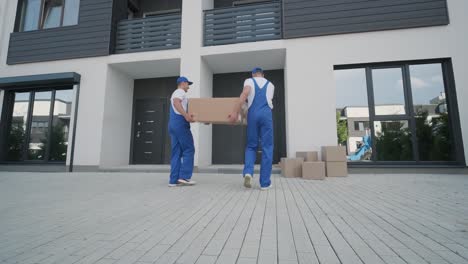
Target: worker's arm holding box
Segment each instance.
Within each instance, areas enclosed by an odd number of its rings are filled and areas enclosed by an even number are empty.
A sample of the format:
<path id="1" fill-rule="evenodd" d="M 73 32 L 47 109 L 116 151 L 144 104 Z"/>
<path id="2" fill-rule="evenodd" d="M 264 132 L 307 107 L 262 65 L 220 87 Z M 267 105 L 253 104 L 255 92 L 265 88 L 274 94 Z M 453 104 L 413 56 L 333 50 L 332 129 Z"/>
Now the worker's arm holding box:
<path id="1" fill-rule="evenodd" d="M 191 123 L 195 121 L 192 116 L 187 113 L 184 109 L 182 105 L 182 100 L 179 98 L 175 98 L 173 99 L 174 107 L 180 114 L 184 117 L 186 121 Z"/>
<path id="2" fill-rule="evenodd" d="M 239 101 L 234 106 L 232 113 L 228 116 L 229 120 L 229 121 L 233 123 L 237 121 L 237 118 L 239 114 L 243 104 L 246 102 L 252 88 L 249 86 L 245 86 L 239 98 Z"/>

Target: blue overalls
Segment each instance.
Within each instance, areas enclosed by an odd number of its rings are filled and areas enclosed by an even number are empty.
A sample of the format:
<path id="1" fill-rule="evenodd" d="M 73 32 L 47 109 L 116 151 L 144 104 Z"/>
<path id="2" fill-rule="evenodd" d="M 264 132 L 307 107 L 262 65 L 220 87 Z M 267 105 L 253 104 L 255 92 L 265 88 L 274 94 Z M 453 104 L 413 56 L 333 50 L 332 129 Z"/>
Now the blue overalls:
<path id="1" fill-rule="evenodd" d="M 252 78 L 255 88 L 255 96 L 251 105 L 249 108 L 247 116 L 247 141 L 245 153 L 245 165 L 243 173 L 244 175 L 249 174 L 253 176 L 257 150 L 258 148 L 259 139 L 261 140 L 262 152 L 262 157 L 260 175 L 260 183 L 261 187 L 268 187 L 271 183 L 271 177 L 273 154 L 274 145 L 273 142 L 273 128 L 272 111 L 268 103 L 266 94 L 269 83 L 269 80 L 261 90 L 254 78 Z"/>
<path id="2" fill-rule="evenodd" d="M 176 113 L 173 108 L 172 103 L 170 106 L 170 115 L 168 128 L 171 139 L 171 163 L 170 184 L 177 184 L 178 179 L 183 179 L 187 180 L 191 179 L 193 173 L 194 159 L 195 148 L 194 147 L 193 137 L 190 128 L 190 123 L 186 121 L 184 117 Z"/>

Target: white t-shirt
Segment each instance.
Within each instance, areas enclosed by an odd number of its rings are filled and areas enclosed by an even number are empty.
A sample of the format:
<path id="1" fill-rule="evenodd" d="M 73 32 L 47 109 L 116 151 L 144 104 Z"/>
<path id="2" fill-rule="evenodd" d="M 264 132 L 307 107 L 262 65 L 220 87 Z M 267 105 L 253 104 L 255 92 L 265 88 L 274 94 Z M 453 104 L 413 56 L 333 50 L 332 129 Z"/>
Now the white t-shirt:
<path id="1" fill-rule="evenodd" d="M 250 79 L 246 79 L 244 83 L 244 88 L 245 86 L 249 86 L 251 87 L 250 92 L 248 96 L 248 108 L 250 108 L 251 104 L 252 104 L 255 97 L 255 85 L 251 77 Z M 267 87 L 266 95 L 268 104 L 269 105 L 272 110 L 273 108 L 273 104 L 272 102 L 274 94 L 274 90 L 275 88 L 271 81 Z M 254 77 L 256 81 L 260 88 L 261 90 L 265 85 L 268 80 L 262 77 Z"/>
<path id="2" fill-rule="evenodd" d="M 182 89 L 176 89 L 173 93 L 171 97 L 171 105 L 175 113 L 181 115 L 174 106 L 174 99 L 177 98 L 181 100 L 181 103 L 184 110 L 187 111 L 188 101 L 188 97 L 187 99 L 186 92 Z"/>

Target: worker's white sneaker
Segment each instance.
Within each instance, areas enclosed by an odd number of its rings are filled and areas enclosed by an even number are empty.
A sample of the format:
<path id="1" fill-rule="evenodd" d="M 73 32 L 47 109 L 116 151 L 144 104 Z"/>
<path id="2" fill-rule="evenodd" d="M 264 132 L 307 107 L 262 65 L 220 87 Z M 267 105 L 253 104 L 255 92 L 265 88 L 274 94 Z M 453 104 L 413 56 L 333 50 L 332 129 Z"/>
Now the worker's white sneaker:
<path id="1" fill-rule="evenodd" d="M 252 183 L 252 176 L 250 174 L 246 174 L 245 176 L 244 174 L 244 187 L 249 188 L 253 187 L 252 186 L 251 181 Z"/>
<path id="2" fill-rule="evenodd" d="M 183 179 L 179 179 L 178 182 L 180 185 L 185 186 L 192 186 L 196 184 L 196 182 L 192 180 L 188 179 L 190 180 Z"/>
<path id="3" fill-rule="evenodd" d="M 261 187 L 261 190 L 264 191 L 268 190 L 272 188 L 272 184 L 270 184 L 270 185 L 265 187 Z"/>
<path id="4" fill-rule="evenodd" d="M 169 183 L 168 186 L 169 187 L 176 187 L 180 185 L 176 184 L 173 184 Z"/>

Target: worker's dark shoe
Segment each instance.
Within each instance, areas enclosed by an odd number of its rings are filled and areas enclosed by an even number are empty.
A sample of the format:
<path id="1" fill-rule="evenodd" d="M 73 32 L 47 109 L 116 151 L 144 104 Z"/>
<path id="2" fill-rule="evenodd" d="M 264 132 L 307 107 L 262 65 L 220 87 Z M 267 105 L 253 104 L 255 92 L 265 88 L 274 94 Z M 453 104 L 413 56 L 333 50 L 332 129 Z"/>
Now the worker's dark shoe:
<path id="1" fill-rule="evenodd" d="M 253 187 L 252 186 L 251 181 L 252 183 L 252 176 L 250 174 L 246 174 L 244 177 L 244 187 L 249 188 Z"/>

